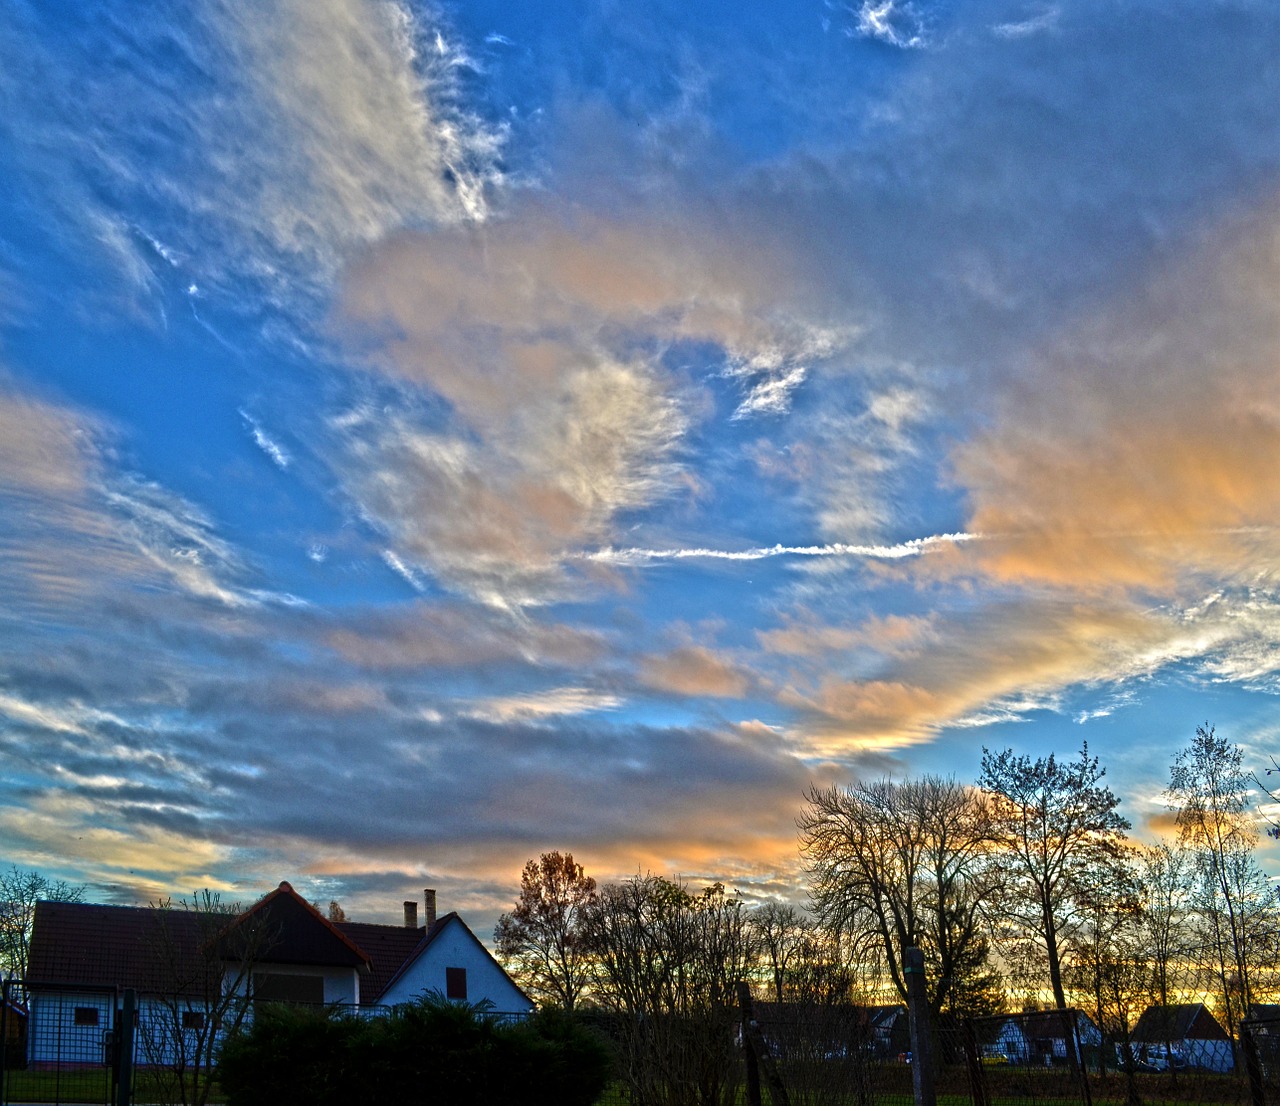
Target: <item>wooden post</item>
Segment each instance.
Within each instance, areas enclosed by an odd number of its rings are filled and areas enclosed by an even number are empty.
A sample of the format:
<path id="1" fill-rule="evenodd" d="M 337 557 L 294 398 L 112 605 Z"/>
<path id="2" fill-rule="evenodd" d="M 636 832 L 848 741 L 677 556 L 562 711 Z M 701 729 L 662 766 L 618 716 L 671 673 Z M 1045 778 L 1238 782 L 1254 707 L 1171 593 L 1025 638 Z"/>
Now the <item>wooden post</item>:
<path id="1" fill-rule="evenodd" d="M 912 947 L 905 950 L 903 970 L 906 977 L 912 1056 L 911 1060 L 914 1097 L 916 1106 L 936 1106 L 930 1019 L 922 949 Z"/>
<path id="2" fill-rule="evenodd" d="M 746 981 L 738 981 L 737 986 L 741 1015 L 744 1046 L 747 1053 L 748 1092 L 750 1096 L 752 1073 L 754 1067 L 756 1081 L 755 1098 L 749 1098 L 750 1106 L 760 1106 L 760 1093 L 759 1078 L 761 1071 L 768 1086 L 773 1106 L 790 1106 L 790 1099 L 754 1015 L 754 1009 L 749 986 Z"/>

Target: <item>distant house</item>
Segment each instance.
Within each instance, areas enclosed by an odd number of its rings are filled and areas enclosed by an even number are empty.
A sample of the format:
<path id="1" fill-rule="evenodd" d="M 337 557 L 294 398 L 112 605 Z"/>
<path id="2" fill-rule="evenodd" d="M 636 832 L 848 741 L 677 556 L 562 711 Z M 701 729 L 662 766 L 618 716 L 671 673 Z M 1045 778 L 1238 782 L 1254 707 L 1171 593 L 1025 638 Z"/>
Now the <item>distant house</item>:
<path id="1" fill-rule="evenodd" d="M 96 1057 L 112 1020 L 119 990 L 129 988 L 138 993 L 140 1032 L 171 1018 L 175 991 L 184 1028 L 201 1029 L 205 997 L 233 989 L 251 1004 L 267 1001 L 341 1005 L 353 1009 L 404 1003 L 429 990 L 473 1004 L 486 1002 L 496 1014 L 526 1015 L 534 1006 L 455 912 L 435 917 L 435 891 L 425 891 L 426 925 L 417 925 L 417 903 L 406 902 L 403 926 L 329 921 L 285 882 L 231 921 L 212 930 L 209 916 L 190 911 L 54 902 L 37 903 L 32 936 L 28 985 L 28 1057 L 36 1065 L 81 1051 L 87 1060 Z M 170 1062 L 152 1053 L 151 1062 Z"/>
<path id="2" fill-rule="evenodd" d="M 1225 1072 L 1234 1068 L 1233 1046 L 1229 1035 L 1203 1003 L 1150 1006 L 1140 1017 L 1131 1038 L 1138 1059 L 1155 1063 L 1159 1066 L 1177 1063 L 1210 1071 Z"/>
<path id="3" fill-rule="evenodd" d="M 875 1052 L 882 1056 L 896 1056 L 911 1050 L 908 1010 L 906 1006 L 899 1004 L 872 1006 L 867 1008 L 871 1034 Z"/>
<path id="4" fill-rule="evenodd" d="M 1041 1063 L 1068 1059 L 1068 1043 L 1072 1038 L 1073 1028 L 1082 1048 L 1096 1047 L 1101 1044 L 1101 1034 L 1095 1023 L 1083 1012 L 1076 1010 L 1054 1010 L 1013 1016 L 1001 1022 L 994 1044 L 997 1051 L 1015 1062 L 1026 1063 Z"/>

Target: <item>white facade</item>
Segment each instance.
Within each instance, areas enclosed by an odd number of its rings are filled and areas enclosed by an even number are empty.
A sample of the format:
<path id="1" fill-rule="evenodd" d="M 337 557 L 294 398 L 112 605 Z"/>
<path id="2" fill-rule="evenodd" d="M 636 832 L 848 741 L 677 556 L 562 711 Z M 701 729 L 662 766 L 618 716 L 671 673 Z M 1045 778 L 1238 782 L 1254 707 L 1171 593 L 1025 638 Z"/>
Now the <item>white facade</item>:
<path id="1" fill-rule="evenodd" d="M 487 1002 L 498 1014 L 526 1014 L 532 1012 L 533 1005 L 514 983 L 488 951 L 457 916 L 453 915 L 442 920 L 441 927 L 393 979 L 379 999 L 379 1005 L 396 1005 L 409 1002 L 430 991 L 473 1004 Z M 454 993 L 450 989 L 451 970 L 465 972 L 465 994 L 456 994 L 457 975 L 453 973 Z"/>

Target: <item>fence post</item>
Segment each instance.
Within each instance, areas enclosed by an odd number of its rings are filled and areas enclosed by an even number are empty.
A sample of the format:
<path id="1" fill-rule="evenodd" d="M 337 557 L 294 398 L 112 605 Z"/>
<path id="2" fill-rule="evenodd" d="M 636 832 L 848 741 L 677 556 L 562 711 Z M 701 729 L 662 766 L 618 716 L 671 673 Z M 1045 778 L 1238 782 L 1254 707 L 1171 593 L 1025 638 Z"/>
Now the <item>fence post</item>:
<path id="1" fill-rule="evenodd" d="M 924 955 L 921 949 L 913 947 L 904 951 L 904 973 L 906 977 L 910 1033 L 912 1049 L 912 1071 L 915 1106 L 936 1106 L 930 1019 L 924 965 Z"/>
<path id="2" fill-rule="evenodd" d="M 6 977 L 0 990 L 2 994 L 2 1005 L 0 1005 L 0 1103 L 7 1102 L 7 1082 L 9 1043 L 8 1027 L 10 996 L 12 977 Z"/>
<path id="3" fill-rule="evenodd" d="M 737 985 L 740 1009 L 741 1029 L 741 1037 L 746 1069 L 747 1095 L 748 1106 L 762 1106 L 761 1090 L 758 1063 L 751 1039 L 748 1034 L 748 1025 L 754 1017 L 749 985 L 744 981 L 740 981 Z"/>
<path id="4" fill-rule="evenodd" d="M 123 1000 L 116 1031 L 115 1079 L 116 1095 L 115 1106 L 131 1106 L 136 1014 L 136 992 L 132 989 L 126 989 L 123 993 Z"/>
<path id="5" fill-rule="evenodd" d="M 1253 1037 L 1252 1029 L 1247 1020 L 1240 1023 L 1240 1041 L 1249 1083 L 1252 1106 L 1266 1106 L 1266 1100 L 1262 1069 L 1257 1052 L 1256 1042 Z"/>
<path id="6" fill-rule="evenodd" d="M 1061 1016 L 1069 1019 L 1070 1032 L 1067 1041 L 1070 1051 L 1070 1061 L 1075 1074 L 1079 1081 L 1081 1097 L 1083 1106 L 1092 1106 L 1091 1088 L 1089 1084 L 1088 1067 L 1085 1059 L 1079 1027 L 1080 1011 L 1074 1009 L 1063 1012 Z"/>
<path id="7" fill-rule="evenodd" d="M 963 1035 L 963 1042 L 970 1081 L 973 1106 L 988 1106 L 988 1097 L 982 1060 L 972 1019 L 967 1017 L 962 1021 Z"/>
<path id="8" fill-rule="evenodd" d="M 751 1059 L 758 1060 L 757 1079 L 761 1067 L 769 1087 L 771 1100 L 775 1106 L 790 1106 L 789 1096 L 774 1063 L 755 1017 L 749 984 L 745 981 L 738 981 L 737 989 L 742 1017 L 742 1027 L 745 1047 L 748 1055 L 748 1079 L 752 1069 Z M 760 1095 L 758 1082 L 755 1094 Z M 759 1103 L 758 1096 L 752 1103 Z"/>

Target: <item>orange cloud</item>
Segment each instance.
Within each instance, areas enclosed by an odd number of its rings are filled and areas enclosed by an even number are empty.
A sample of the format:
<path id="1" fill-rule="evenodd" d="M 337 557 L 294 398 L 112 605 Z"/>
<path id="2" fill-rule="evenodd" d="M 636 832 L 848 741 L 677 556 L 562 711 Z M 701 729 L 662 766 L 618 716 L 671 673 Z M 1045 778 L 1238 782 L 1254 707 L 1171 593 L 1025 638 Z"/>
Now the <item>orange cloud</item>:
<path id="1" fill-rule="evenodd" d="M 1174 594 L 1190 580 L 1230 580 L 1268 569 L 1280 553 L 1280 303 L 1280 221 L 1272 207 L 1253 213 L 1227 244 L 1203 249 L 1068 334 L 1040 355 L 1019 385 L 1008 390 L 993 428 L 956 450 L 953 473 L 973 504 L 968 528 L 987 539 L 952 554 L 948 561 L 1001 581 L 1047 584 L 1085 592 L 1112 590 Z"/>
<path id="2" fill-rule="evenodd" d="M 657 690 L 690 696 L 740 697 L 746 694 L 750 685 L 746 675 L 705 647 L 688 645 L 676 649 L 665 656 L 645 658 L 640 665 L 639 678 L 647 686 Z"/>

